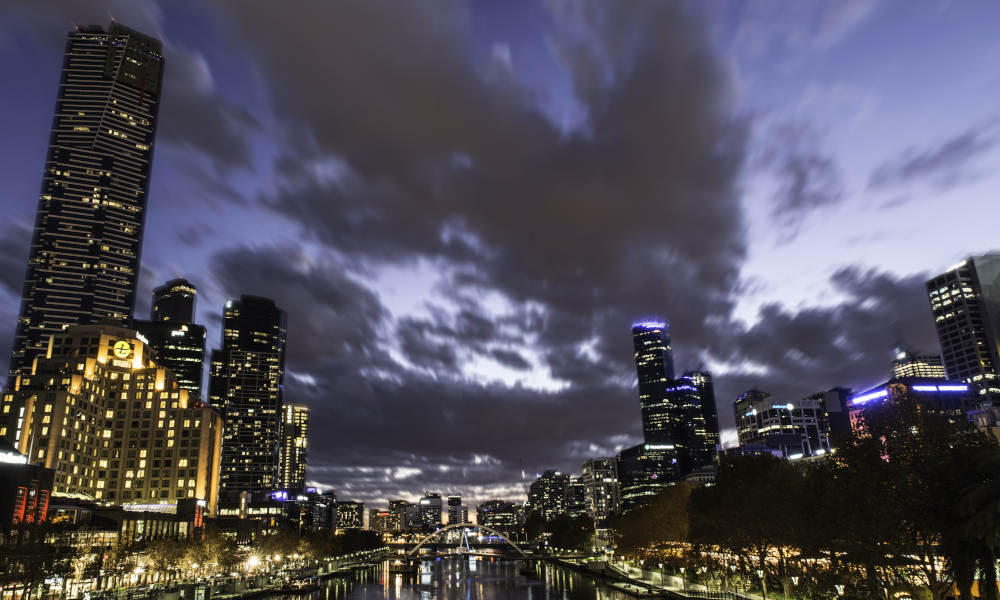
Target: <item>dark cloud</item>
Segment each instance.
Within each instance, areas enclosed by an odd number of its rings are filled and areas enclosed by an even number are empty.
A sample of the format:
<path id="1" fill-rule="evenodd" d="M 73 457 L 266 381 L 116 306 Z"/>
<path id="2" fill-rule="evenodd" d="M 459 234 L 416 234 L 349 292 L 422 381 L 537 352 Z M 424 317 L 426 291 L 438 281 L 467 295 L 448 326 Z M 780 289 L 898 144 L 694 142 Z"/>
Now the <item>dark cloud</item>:
<path id="1" fill-rule="evenodd" d="M 9 219 L 0 233 L 0 287 L 10 295 L 19 298 L 22 292 L 26 268 L 25 267 L 32 235 L 32 228 L 26 224 Z"/>
<path id="2" fill-rule="evenodd" d="M 844 296 L 843 300 L 831 306 L 808 308 L 792 311 L 778 304 L 768 304 L 761 309 L 758 321 L 751 327 L 735 334 L 729 360 L 735 363 L 749 361 L 767 370 L 761 374 L 737 373 L 726 376 L 720 386 L 720 413 L 726 412 L 724 423 L 732 423 L 731 402 L 740 393 L 751 386 L 768 391 L 783 399 L 794 400 L 813 392 L 844 385 L 857 389 L 876 384 L 889 378 L 891 373 L 892 348 L 898 344 L 921 351 L 936 353 L 939 348 L 924 287 L 925 274 L 897 278 L 887 273 L 845 266 L 829 278 L 835 293 Z"/>
<path id="3" fill-rule="evenodd" d="M 870 175 L 868 187 L 873 190 L 883 190 L 915 183 L 929 182 L 940 188 L 950 188 L 976 175 L 968 170 L 977 160 L 996 146 L 997 141 L 996 126 L 991 123 L 977 125 L 952 137 L 942 140 L 936 144 L 922 148 L 910 147 L 899 156 L 889 160 L 877 167 Z"/>
<path id="4" fill-rule="evenodd" d="M 199 246 L 207 238 L 216 233 L 216 229 L 210 225 L 205 223 L 198 223 L 184 226 L 176 231 L 178 239 L 185 244 L 191 246 Z"/>
<path id="5" fill-rule="evenodd" d="M 777 182 L 772 211 L 772 216 L 779 225 L 780 240 L 787 242 L 796 237 L 803 221 L 815 211 L 833 206 L 841 202 L 844 197 L 841 171 L 834 159 L 822 149 L 821 135 L 808 125 L 800 122 L 780 122 L 762 133 L 763 148 L 759 161 L 762 168 L 770 172 Z"/>
<path id="6" fill-rule="evenodd" d="M 219 94 L 216 88 L 210 66 L 202 54 L 182 47 L 168 47 L 164 53 L 169 56 L 164 73 L 163 96 L 158 128 L 159 141 L 176 145 L 185 150 L 194 150 L 209 158 L 218 169 L 227 169 L 235 167 L 252 168 L 252 160 L 249 135 L 260 130 L 261 124 L 247 109 L 229 101 Z"/>

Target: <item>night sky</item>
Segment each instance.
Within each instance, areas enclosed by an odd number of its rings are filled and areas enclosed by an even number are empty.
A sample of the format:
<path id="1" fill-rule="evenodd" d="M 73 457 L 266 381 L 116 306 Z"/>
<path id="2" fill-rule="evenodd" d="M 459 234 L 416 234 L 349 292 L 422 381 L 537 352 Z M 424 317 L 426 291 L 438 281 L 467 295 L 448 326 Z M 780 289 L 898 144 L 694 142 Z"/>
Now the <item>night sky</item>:
<path id="1" fill-rule="evenodd" d="M 165 40 L 166 71 L 146 224 L 138 317 L 147 315 L 151 288 L 178 275 L 200 286 L 198 320 L 208 326 L 210 346 L 218 346 L 222 302 L 243 293 L 269 296 L 289 314 L 286 400 L 311 406 L 309 479 L 349 498 L 379 504 L 391 497 L 414 498 L 426 489 L 464 494 L 470 502 L 519 495 L 537 472 L 553 467 L 578 473 L 580 462 L 639 442 L 641 426 L 629 327 L 634 320 L 663 317 L 671 323 L 676 366 L 714 372 L 721 422 L 732 428 L 732 399 L 752 385 L 789 401 L 837 385 L 865 388 L 888 378 L 893 345 L 938 352 L 922 281 L 958 260 L 999 246 L 1000 3 L 990 0 L 668 2 L 638 1 L 220 2 L 103 0 L 40 2 L 2 0 L 0 36 L 0 203 L 0 348 L 10 348 L 67 31 L 75 25 L 122 23 Z"/>

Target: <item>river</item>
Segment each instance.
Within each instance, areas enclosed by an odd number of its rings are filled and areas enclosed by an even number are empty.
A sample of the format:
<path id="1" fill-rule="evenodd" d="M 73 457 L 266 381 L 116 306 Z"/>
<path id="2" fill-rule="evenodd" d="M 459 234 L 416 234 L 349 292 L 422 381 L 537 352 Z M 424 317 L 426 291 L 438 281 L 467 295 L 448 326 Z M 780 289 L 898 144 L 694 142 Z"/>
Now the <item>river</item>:
<path id="1" fill-rule="evenodd" d="M 267 600 L 514 600 L 632 600 L 634 597 L 610 588 L 606 585 L 578 572 L 547 563 L 525 563 L 516 561 L 484 558 L 455 557 L 421 563 L 419 575 L 407 575 L 389 572 L 388 562 L 369 569 L 355 571 L 354 576 L 330 578 L 322 582 L 320 590 L 308 596 L 269 596 Z"/>

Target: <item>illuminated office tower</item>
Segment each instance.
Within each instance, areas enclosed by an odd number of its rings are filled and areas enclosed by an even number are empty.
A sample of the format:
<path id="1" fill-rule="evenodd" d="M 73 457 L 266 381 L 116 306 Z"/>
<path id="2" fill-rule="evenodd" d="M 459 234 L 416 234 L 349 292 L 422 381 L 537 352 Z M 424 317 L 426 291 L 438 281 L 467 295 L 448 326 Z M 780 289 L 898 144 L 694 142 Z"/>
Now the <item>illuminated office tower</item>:
<path id="1" fill-rule="evenodd" d="M 69 325 L 94 323 L 107 318 L 125 323 L 133 314 L 163 68 L 161 42 L 113 22 L 107 31 L 95 26 L 80 28 L 68 33 L 61 77 L 35 221 L 9 369 L 8 386 L 18 374 L 29 374 L 35 356 L 45 355 L 49 337 Z"/>
<path id="2" fill-rule="evenodd" d="M 995 253 L 982 256 L 971 257 L 954 266 L 944 273 L 925 282 L 948 377 L 971 384 L 980 402 L 1000 405 L 1000 308 L 1000 254 Z"/>
<path id="3" fill-rule="evenodd" d="M 447 504 L 448 524 L 464 523 L 468 522 L 468 507 L 462 504 L 462 498 L 458 495 L 451 495 L 447 497 Z"/>
<path id="4" fill-rule="evenodd" d="M 286 315 L 271 299 L 244 295 L 238 300 L 227 301 L 223 316 L 222 347 L 212 353 L 212 374 L 209 394 L 211 402 L 221 409 L 225 423 L 225 435 L 223 444 L 221 486 L 228 498 L 237 497 L 242 492 L 268 492 L 280 486 L 279 469 L 280 421 L 281 417 L 286 339 Z"/>
<path id="5" fill-rule="evenodd" d="M 897 347 L 892 367 L 893 378 L 906 378 L 911 377 L 945 379 L 947 375 L 940 356 L 935 354 L 915 354 Z"/>
<path id="6" fill-rule="evenodd" d="M 51 336 L 46 354 L 35 359 L 33 373 L 19 375 L 12 390 L 4 394 L 0 412 L 6 417 L 0 433 L 32 461 L 55 471 L 54 494 L 84 494 L 102 501 L 128 505 L 162 504 L 171 505 L 188 498 L 204 501 L 209 515 L 216 513 L 223 422 L 218 412 L 200 403 L 181 387 L 170 370 L 156 364 L 145 340 L 136 331 L 113 325 L 76 325 Z"/>
<path id="7" fill-rule="evenodd" d="M 194 285 L 183 279 L 176 279 L 154 289 L 150 321 L 134 320 L 133 327 L 146 337 L 150 345 L 156 352 L 158 363 L 171 369 L 182 387 L 198 397 L 202 397 L 202 379 L 204 370 L 206 331 L 204 327 L 193 322 L 197 290 Z"/>
<path id="8" fill-rule="evenodd" d="M 299 490 L 305 488 L 306 473 L 308 418 L 309 409 L 305 406 L 288 404 L 282 408 L 281 438 L 280 473 L 280 487 L 291 490 Z"/>
<path id="9" fill-rule="evenodd" d="M 633 325 L 632 331 L 644 438 L 646 443 L 655 444 L 673 444 L 671 407 L 668 402 L 666 391 L 668 380 L 673 379 L 673 361 L 667 324 L 663 322 L 641 322 Z"/>
<path id="10" fill-rule="evenodd" d="M 697 391 L 704 424 L 703 444 L 714 452 L 719 443 L 719 432 L 717 410 L 714 391 L 714 385 L 711 373 L 704 371 L 688 371 L 681 377 L 687 379 L 693 384 Z"/>
<path id="11" fill-rule="evenodd" d="M 529 485 L 528 501 L 532 511 L 541 516 L 544 520 L 549 521 L 567 514 L 567 493 L 570 482 L 570 475 L 554 470 L 547 470 Z"/>

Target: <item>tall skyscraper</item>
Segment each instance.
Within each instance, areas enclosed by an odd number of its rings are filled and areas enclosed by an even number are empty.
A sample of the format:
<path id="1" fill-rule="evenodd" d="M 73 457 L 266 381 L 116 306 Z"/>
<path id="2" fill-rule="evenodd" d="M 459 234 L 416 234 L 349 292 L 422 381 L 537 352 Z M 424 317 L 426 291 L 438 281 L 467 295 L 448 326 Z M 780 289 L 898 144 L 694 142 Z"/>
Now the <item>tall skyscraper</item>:
<path id="1" fill-rule="evenodd" d="M 33 359 L 46 353 L 49 337 L 69 325 L 93 323 L 108 318 L 125 323 L 134 309 L 147 197 L 164 62 L 159 41 L 113 22 L 107 31 L 97 27 L 78 28 L 68 34 L 61 77 L 9 370 L 9 386 L 17 375 L 30 373 Z"/>
<path id="2" fill-rule="evenodd" d="M 713 378 L 710 372 L 704 371 L 687 371 L 682 377 L 688 379 L 696 388 L 699 398 L 705 428 L 704 443 L 714 450 L 719 445 L 719 431 L 716 400 L 715 399 Z"/>
<path id="3" fill-rule="evenodd" d="M 183 279 L 176 279 L 154 289 L 150 321 L 134 320 L 133 325 L 138 332 L 146 338 L 148 343 L 156 352 L 157 363 L 172 369 L 181 387 L 202 399 L 202 381 L 205 357 L 206 331 L 204 327 L 193 323 L 197 290 L 194 285 Z"/>
<path id="4" fill-rule="evenodd" d="M 156 321 L 174 321 L 182 323 L 190 323 L 194 322 L 197 288 L 188 281 L 182 278 L 176 278 L 154 289 L 151 310 L 151 320 Z"/>
<path id="5" fill-rule="evenodd" d="M 222 454 L 221 486 L 228 497 L 238 496 L 241 492 L 266 492 L 279 487 L 279 449 L 286 339 L 286 315 L 271 299 L 244 295 L 238 300 L 227 300 L 223 316 L 222 347 L 212 353 L 212 372 L 209 397 L 222 411 L 226 423 Z"/>
<path id="6" fill-rule="evenodd" d="M 632 329 L 644 438 L 647 444 L 673 444 L 670 409 L 667 399 L 666 391 L 668 380 L 673 378 L 673 361 L 667 324 L 663 322 L 642 322 L 634 324 Z"/>
<path id="7" fill-rule="evenodd" d="M 468 522 L 468 507 L 462 504 L 462 498 L 458 495 L 451 495 L 447 497 L 448 524 L 464 523 Z"/>
<path id="8" fill-rule="evenodd" d="M 308 408 L 300 405 L 286 404 L 282 410 L 280 466 L 280 488 L 298 490 L 305 488 L 308 436 Z"/>
<path id="9" fill-rule="evenodd" d="M 530 484 L 528 498 L 531 510 L 540 515 L 544 520 L 548 521 L 560 516 L 567 514 L 567 493 L 570 482 L 570 475 L 554 470 L 547 470 Z"/>
<path id="10" fill-rule="evenodd" d="M 971 257 L 952 267 L 942 274 L 927 281 L 926 286 L 948 377 L 970 384 L 981 402 L 1000 406 L 1000 282 L 1000 254 L 994 253 L 981 256 Z"/>

